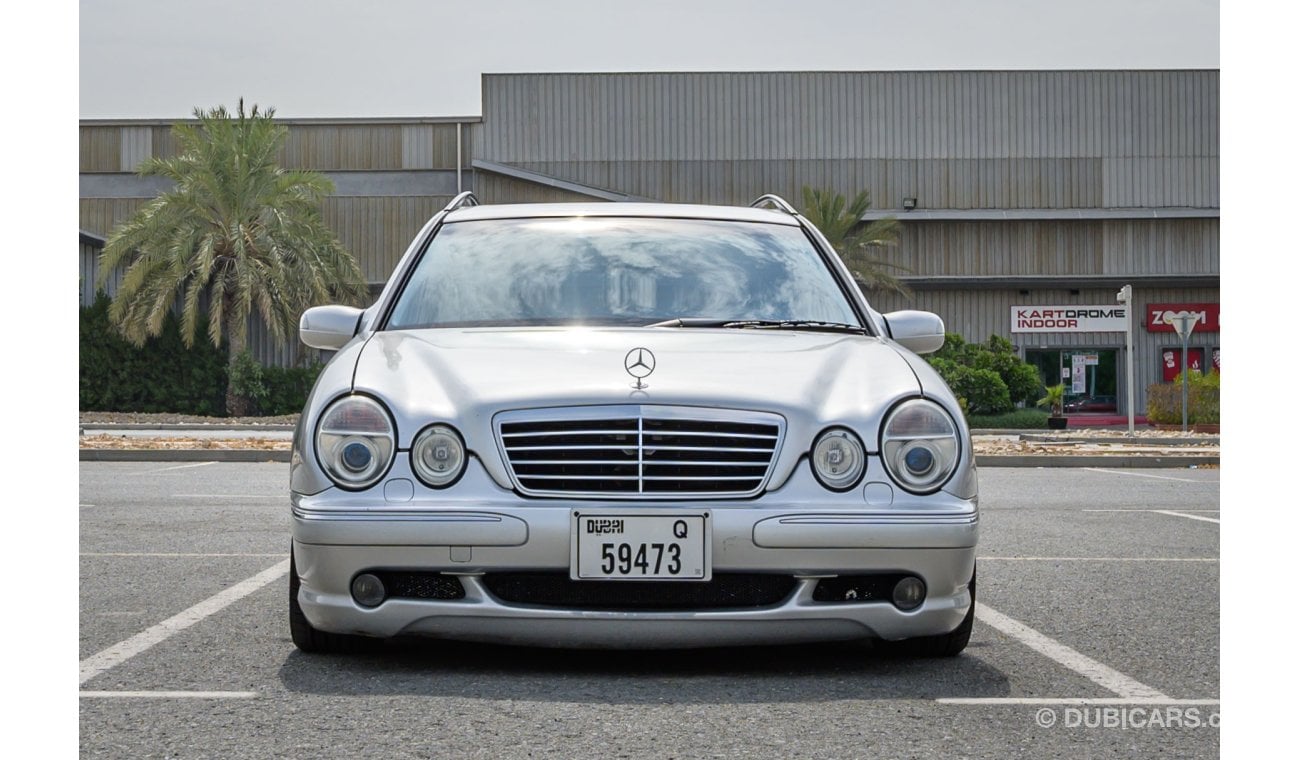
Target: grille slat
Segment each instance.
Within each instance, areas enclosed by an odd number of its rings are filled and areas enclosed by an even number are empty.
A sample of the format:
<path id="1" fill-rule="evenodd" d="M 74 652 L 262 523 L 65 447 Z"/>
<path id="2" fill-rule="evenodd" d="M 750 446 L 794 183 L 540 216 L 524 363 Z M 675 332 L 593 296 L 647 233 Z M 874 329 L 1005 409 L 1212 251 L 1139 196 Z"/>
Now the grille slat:
<path id="1" fill-rule="evenodd" d="M 497 417 L 498 441 L 518 488 L 527 495 L 580 497 L 655 498 L 661 496 L 709 498 L 756 495 L 765 485 L 784 433 L 784 419 L 769 413 L 649 405 L 532 410 L 503 413 Z"/>

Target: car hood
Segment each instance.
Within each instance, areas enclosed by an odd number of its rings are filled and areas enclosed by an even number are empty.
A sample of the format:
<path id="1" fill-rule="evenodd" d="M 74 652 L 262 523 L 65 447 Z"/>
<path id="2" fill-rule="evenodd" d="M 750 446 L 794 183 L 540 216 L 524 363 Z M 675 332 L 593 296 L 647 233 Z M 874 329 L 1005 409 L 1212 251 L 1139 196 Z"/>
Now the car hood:
<path id="1" fill-rule="evenodd" d="M 880 417 L 899 398 L 917 395 L 921 387 L 913 369 L 893 346 L 875 337 L 810 332 L 693 328 L 533 328 L 491 329 L 482 328 L 376 332 L 361 350 L 355 367 L 354 390 L 379 396 L 392 409 L 398 426 L 399 447 L 407 448 L 419 430 L 437 420 L 459 427 L 469 447 L 494 471 L 504 473 L 491 463 L 496 450 L 491 418 L 498 412 L 526 408 L 627 404 L 694 406 L 774 412 L 786 418 L 786 440 L 806 441 L 829 424 L 849 425 L 858 430 L 868 450 L 874 450 Z M 654 356 L 654 369 L 639 390 L 624 367 L 625 357 L 633 348 L 647 348 Z"/>

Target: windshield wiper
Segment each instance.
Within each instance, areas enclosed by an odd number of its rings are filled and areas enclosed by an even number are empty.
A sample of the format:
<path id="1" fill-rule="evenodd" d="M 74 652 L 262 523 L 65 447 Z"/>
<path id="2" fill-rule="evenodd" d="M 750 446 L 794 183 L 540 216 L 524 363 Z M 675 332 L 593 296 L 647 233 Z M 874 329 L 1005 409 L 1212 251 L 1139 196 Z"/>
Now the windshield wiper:
<path id="1" fill-rule="evenodd" d="M 738 320 L 683 317 L 658 322 L 645 326 L 650 327 L 709 328 L 755 329 L 784 330 L 804 330 L 830 332 L 849 332 L 854 334 L 867 335 L 871 334 L 864 327 L 842 323 L 813 320 L 770 320 L 756 319 Z"/>

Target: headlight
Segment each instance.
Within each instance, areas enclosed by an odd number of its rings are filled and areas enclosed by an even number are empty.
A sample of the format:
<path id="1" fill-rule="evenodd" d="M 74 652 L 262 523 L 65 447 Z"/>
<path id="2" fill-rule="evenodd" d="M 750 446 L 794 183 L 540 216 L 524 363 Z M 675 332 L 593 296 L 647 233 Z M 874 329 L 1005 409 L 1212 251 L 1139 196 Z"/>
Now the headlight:
<path id="1" fill-rule="evenodd" d="M 437 424 L 424 429 L 417 437 L 412 445 L 411 454 L 412 469 L 423 483 L 434 488 L 441 488 L 453 484 L 462 474 L 465 464 L 465 450 L 460 435 L 452 428 L 445 425 Z"/>
<path id="2" fill-rule="evenodd" d="M 318 423 L 315 442 L 319 460 L 329 477 L 340 487 L 351 490 L 364 489 L 378 482 L 389 469 L 395 450 L 395 428 L 387 411 L 378 401 L 366 396 L 355 395 L 339 399 L 328 407 Z"/>
<path id="3" fill-rule="evenodd" d="M 923 399 L 912 399 L 897 406 L 886 420 L 881 433 L 881 453 L 886 469 L 894 480 L 907 491 L 920 494 L 934 492 L 950 477 L 956 466 L 960 453 L 956 426 L 950 416 L 936 403 Z"/>
<path id="4" fill-rule="evenodd" d="M 859 438 L 852 432 L 844 428 L 831 428 L 819 435 L 812 448 L 811 459 L 813 471 L 818 480 L 827 488 L 836 491 L 844 491 L 856 485 L 865 470 L 865 453 Z"/>

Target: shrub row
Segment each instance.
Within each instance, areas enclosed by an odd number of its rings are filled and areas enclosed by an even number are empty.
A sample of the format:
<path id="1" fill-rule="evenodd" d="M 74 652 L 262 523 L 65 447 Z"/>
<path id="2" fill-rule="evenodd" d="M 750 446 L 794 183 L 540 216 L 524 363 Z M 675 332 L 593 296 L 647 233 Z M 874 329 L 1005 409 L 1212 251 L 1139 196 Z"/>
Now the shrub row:
<path id="1" fill-rule="evenodd" d="M 985 344 L 968 343 L 958 334 L 946 333 L 944 348 L 927 359 L 962 402 L 967 415 L 995 415 L 1009 413 L 1019 404 L 1033 400 L 1042 394 L 1042 386 L 1038 371 L 1017 356 L 1011 342 L 993 334 Z"/>
<path id="2" fill-rule="evenodd" d="M 1220 424 L 1220 375 L 1216 372 L 1205 374 L 1193 371 L 1188 374 L 1188 424 Z M 1147 417 L 1152 424 L 1182 424 L 1182 375 L 1180 374 L 1171 384 L 1150 384 L 1147 389 Z"/>
<path id="3" fill-rule="evenodd" d="M 165 317 L 162 333 L 138 348 L 120 336 L 109 320 L 109 298 L 101 293 L 92 306 L 80 308 L 79 331 L 79 410 L 84 411 L 128 412 L 156 412 L 213 416 L 224 416 L 227 373 L 225 349 L 213 346 L 207 336 L 206 320 L 200 319 L 194 347 L 187 348 L 181 338 L 178 321 L 172 313 Z M 321 365 L 299 368 L 257 367 L 263 392 L 256 402 L 259 414 L 278 415 L 300 412 Z"/>

